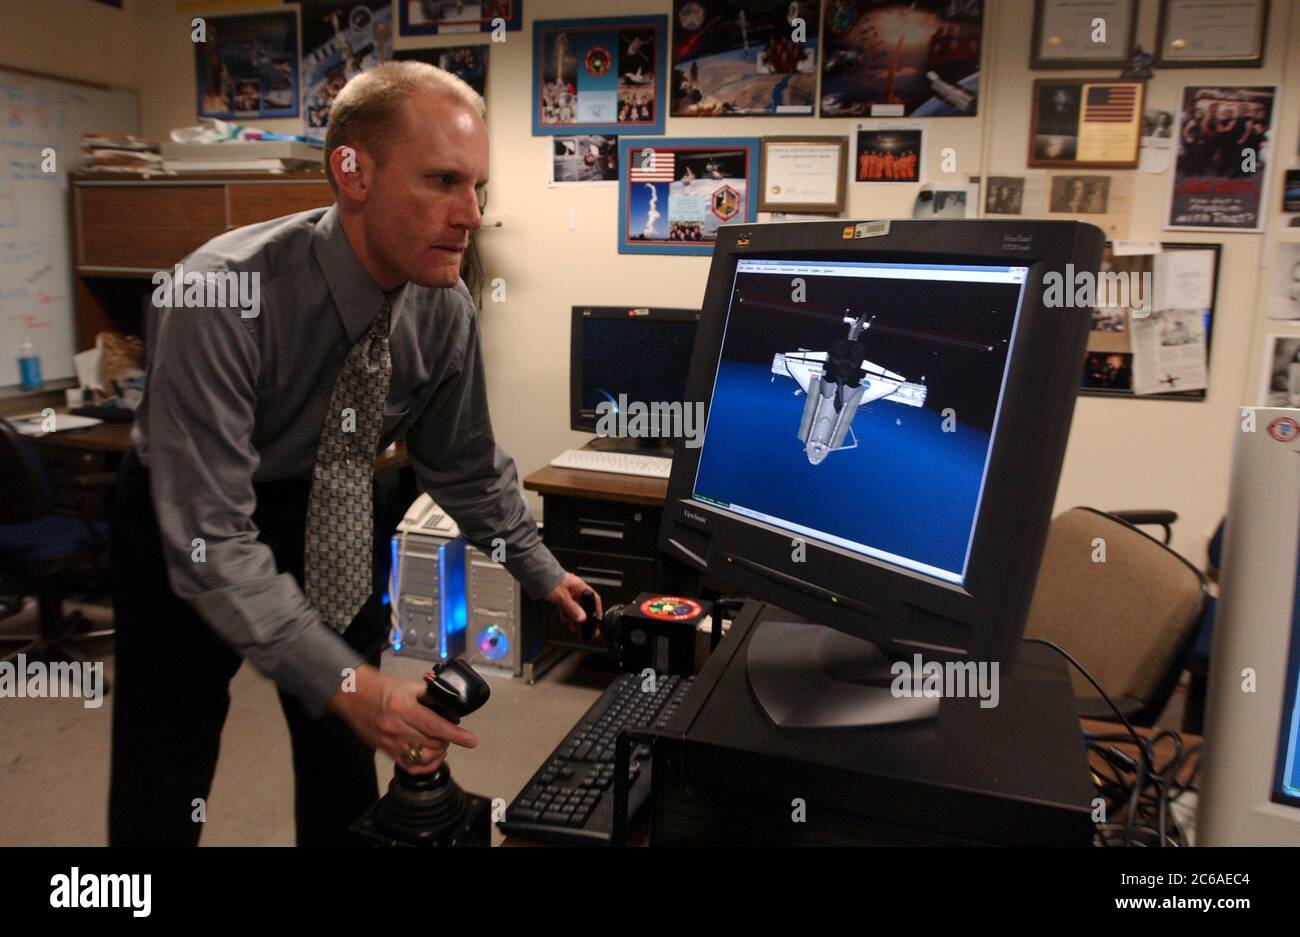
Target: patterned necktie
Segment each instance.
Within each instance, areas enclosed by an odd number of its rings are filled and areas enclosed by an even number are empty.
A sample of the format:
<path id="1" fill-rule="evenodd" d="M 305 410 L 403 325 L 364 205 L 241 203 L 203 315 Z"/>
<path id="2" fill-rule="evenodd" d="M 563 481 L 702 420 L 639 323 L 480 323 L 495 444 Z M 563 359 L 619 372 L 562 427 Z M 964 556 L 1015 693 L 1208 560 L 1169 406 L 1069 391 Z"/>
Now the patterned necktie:
<path id="1" fill-rule="evenodd" d="M 392 371 L 389 338 L 390 307 L 387 300 L 366 334 L 351 348 L 335 384 L 317 449 L 307 515 L 304 563 L 305 595 L 326 624 L 342 634 L 373 589 L 373 462 L 382 429 L 383 413 Z"/>

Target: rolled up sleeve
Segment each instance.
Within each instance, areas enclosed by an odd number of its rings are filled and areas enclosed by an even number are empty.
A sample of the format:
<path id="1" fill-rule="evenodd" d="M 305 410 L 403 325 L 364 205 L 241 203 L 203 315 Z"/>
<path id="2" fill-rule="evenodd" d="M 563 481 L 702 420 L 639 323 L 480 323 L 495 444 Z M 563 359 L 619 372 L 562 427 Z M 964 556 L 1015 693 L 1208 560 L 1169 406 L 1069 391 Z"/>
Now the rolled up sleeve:
<path id="1" fill-rule="evenodd" d="M 439 383 L 406 436 L 408 452 L 420 487 L 456 521 L 464 538 L 491 557 L 495 547 L 504 544 L 504 565 L 532 599 L 543 598 L 564 578 L 565 570 L 543 542 L 522 493 L 515 463 L 495 442 L 488 409 L 484 368 L 475 314 L 468 310 L 463 326 L 464 338 L 443 380 Z"/>
<path id="2" fill-rule="evenodd" d="M 155 334 L 150 344 L 146 414 L 146 462 L 171 586 L 228 645 L 316 716 L 324 712 L 327 700 L 339 688 L 344 668 L 358 667 L 363 660 L 338 634 L 324 625 L 291 574 L 279 572 L 271 548 L 259 540 L 253 514 L 256 504 L 252 478 L 260 460 L 253 444 L 259 354 L 248 322 L 234 309 L 161 309 L 153 315 Z"/>

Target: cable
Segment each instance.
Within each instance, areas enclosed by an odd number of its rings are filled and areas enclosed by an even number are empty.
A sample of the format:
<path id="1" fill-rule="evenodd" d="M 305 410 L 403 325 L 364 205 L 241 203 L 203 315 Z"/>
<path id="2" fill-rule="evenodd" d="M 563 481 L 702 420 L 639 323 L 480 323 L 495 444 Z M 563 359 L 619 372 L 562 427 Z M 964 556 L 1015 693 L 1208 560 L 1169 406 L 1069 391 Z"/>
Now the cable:
<path id="1" fill-rule="evenodd" d="M 1127 810 L 1123 823 L 1102 821 L 1094 823 L 1094 843 L 1104 846 L 1123 845 L 1187 846 L 1188 840 L 1170 806 L 1185 793 L 1197 790 L 1201 748 L 1200 744 L 1186 748 L 1180 733 L 1163 728 L 1148 738 L 1143 738 L 1093 676 L 1067 651 L 1053 642 L 1039 638 L 1023 638 L 1027 642 L 1041 644 L 1054 650 L 1080 672 L 1101 696 L 1122 724 L 1125 731 L 1102 735 L 1083 732 L 1087 751 L 1099 757 L 1103 765 L 1091 765 L 1094 786 L 1107 805 L 1107 817 L 1122 809 Z M 1156 748 L 1164 739 L 1172 742 L 1172 751 L 1162 764 L 1157 765 Z M 1118 748 L 1102 743 L 1124 743 L 1134 745 L 1138 751 L 1138 760 Z M 1183 773 L 1189 778 L 1186 784 L 1178 779 Z"/>

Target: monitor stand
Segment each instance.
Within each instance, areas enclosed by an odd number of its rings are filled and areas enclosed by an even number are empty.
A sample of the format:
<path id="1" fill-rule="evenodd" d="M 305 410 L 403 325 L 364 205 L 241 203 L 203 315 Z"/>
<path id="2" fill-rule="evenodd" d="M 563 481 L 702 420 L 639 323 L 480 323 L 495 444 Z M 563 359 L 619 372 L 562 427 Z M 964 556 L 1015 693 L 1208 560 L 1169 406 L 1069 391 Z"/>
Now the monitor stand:
<path id="1" fill-rule="evenodd" d="M 673 454 L 672 443 L 653 438 L 598 436 L 588 443 L 587 448 L 597 451 L 625 453 L 671 459 Z"/>
<path id="2" fill-rule="evenodd" d="M 843 728 L 890 725 L 934 718 L 938 714 L 940 699 L 920 695 L 921 674 L 913 674 L 912 696 L 897 696 L 891 689 L 900 678 L 891 672 L 892 660 L 875 644 L 819 624 L 785 621 L 760 621 L 746 648 L 748 676 L 753 694 L 772 722 L 783 728 Z"/>

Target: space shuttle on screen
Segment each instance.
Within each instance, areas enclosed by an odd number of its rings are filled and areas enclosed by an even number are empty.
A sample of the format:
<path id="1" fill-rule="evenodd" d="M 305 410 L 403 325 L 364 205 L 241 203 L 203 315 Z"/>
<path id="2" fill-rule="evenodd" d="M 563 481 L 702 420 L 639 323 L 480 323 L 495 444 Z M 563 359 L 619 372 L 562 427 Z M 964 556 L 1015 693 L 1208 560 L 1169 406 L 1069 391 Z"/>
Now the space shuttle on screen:
<path id="1" fill-rule="evenodd" d="M 847 339 L 837 339 L 829 351 L 801 350 L 775 354 L 771 367 L 772 381 L 777 376 L 792 378 L 807 396 L 798 432 L 809 462 L 814 465 L 820 464 L 830 452 L 857 447 L 856 434 L 851 444 L 845 446 L 845 438 L 852 433 L 851 424 L 858 409 L 878 400 L 885 400 L 921 408 L 926 400 L 927 389 L 924 383 L 908 382 L 905 377 L 864 358 L 864 347 L 857 339 L 872 323 L 866 316 L 843 317 L 850 330 Z"/>

